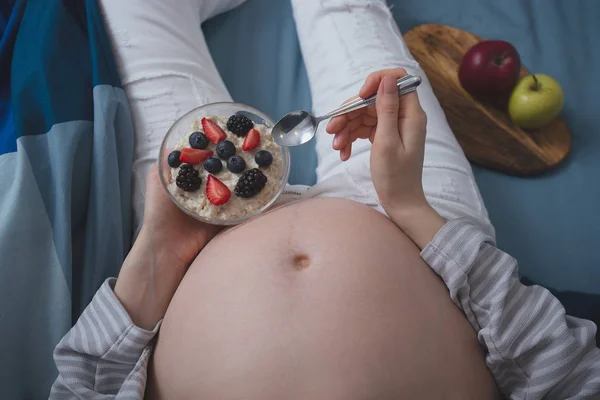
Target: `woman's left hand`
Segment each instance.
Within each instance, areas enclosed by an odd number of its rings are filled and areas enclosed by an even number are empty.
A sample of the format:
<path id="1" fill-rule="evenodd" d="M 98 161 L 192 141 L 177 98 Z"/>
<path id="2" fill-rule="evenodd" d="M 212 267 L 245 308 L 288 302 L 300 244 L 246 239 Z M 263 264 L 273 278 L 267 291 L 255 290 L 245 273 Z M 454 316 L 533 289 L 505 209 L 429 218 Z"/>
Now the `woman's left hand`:
<path id="1" fill-rule="evenodd" d="M 208 242 L 220 231 L 220 227 L 199 222 L 184 213 L 173 203 L 160 183 L 158 170 L 155 166 L 148 175 L 146 189 L 146 200 L 143 226 L 134 245 L 121 268 L 114 291 L 136 325 L 146 329 L 152 329 L 163 316 L 176 290 L 192 262 Z"/>
<path id="2" fill-rule="evenodd" d="M 332 119 L 326 128 L 327 132 L 334 135 L 333 148 L 340 151 L 340 156 L 343 162 L 350 157 L 353 142 L 359 139 L 367 139 L 371 141 L 370 162 L 371 176 L 381 204 L 390 217 L 402 214 L 412 214 L 414 210 L 429 206 L 423 191 L 422 176 L 427 119 L 424 111 L 421 106 L 417 92 L 413 92 L 401 97 L 398 96 L 397 79 L 408 75 L 403 68 L 375 72 L 369 75 L 360 91 L 359 95 L 364 98 L 377 94 L 376 104 Z"/>
<path id="3" fill-rule="evenodd" d="M 363 99 L 377 93 L 376 104 L 332 119 L 326 128 L 327 132 L 334 135 L 333 148 L 340 151 L 340 156 L 343 162 L 350 157 L 353 142 L 359 139 L 369 139 L 372 143 L 370 158 L 371 178 L 381 204 L 388 215 L 421 249 L 430 241 L 445 222 L 429 204 L 425 196 L 422 183 L 427 117 L 420 104 L 418 94 L 414 92 L 401 97 L 398 96 L 397 79 L 406 76 L 406 71 L 400 68 L 375 72 L 368 76 L 359 94 Z"/>

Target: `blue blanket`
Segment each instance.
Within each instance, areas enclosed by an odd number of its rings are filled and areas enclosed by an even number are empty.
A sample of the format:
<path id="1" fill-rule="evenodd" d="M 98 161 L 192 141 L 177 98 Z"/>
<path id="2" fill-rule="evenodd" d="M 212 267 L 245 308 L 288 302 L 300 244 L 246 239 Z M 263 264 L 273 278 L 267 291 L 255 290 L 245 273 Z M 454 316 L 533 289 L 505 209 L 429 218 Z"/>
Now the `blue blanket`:
<path id="1" fill-rule="evenodd" d="M 4 0 L 0 5 L 0 271 L 0 396 L 4 400 L 45 398 L 56 373 L 52 358 L 52 349 L 69 328 L 105 277 L 116 275 L 130 244 L 131 172 L 133 153 L 133 132 L 129 109 L 117 73 L 98 7 L 94 0 Z"/>

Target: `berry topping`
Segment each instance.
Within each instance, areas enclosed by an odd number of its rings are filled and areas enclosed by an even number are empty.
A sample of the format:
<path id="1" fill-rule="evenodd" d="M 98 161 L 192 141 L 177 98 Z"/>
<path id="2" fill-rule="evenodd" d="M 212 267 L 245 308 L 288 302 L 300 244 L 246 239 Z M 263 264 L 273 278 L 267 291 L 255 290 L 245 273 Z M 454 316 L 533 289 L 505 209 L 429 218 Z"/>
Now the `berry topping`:
<path id="1" fill-rule="evenodd" d="M 185 164 L 181 166 L 181 167 L 176 178 L 176 185 L 185 191 L 190 192 L 198 190 L 200 188 L 202 181 L 198 171 L 190 164 Z"/>
<path id="2" fill-rule="evenodd" d="M 236 154 L 236 147 L 231 141 L 225 140 L 217 144 L 216 148 L 216 152 L 219 157 L 225 160 Z"/>
<path id="3" fill-rule="evenodd" d="M 189 143 L 192 148 L 197 149 L 205 149 L 208 147 L 209 141 L 207 137 L 201 132 L 195 132 L 190 135 L 189 139 Z"/>
<path id="4" fill-rule="evenodd" d="M 222 170 L 223 166 L 221 161 L 217 158 L 212 157 L 207 159 L 204 163 L 204 169 L 208 172 L 212 174 L 216 174 L 220 172 Z"/>
<path id="5" fill-rule="evenodd" d="M 216 144 L 227 138 L 226 133 L 213 121 L 206 118 L 202 118 L 201 124 L 206 136 L 211 142 Z"/>
<path id="6" fill-rule="evenodd" d="M 228 202 L 230 198 L 231 194 L 229 188 L 218 179 L 212 175 L 209 174 L 207 180 L 206 191 L 206 195 L 209 201 L 214 205 L 219 206 L 224 204 Z"/>
<path id="7" fill-rule="evenodd" d="M 273 161 L 273 157 L 271 153 L 265 150 L 261 150 L 256 153 L 255 157 L 255 161 L 259 166 L 263 167 L 267 167 L 271 165 Z"/>
<path id="8" fill-rule="evenodd" d="M 253 122 L 247 117 L 243 115 L 232 115 L 227 122 L 227 129 L 236 135 L 240 137 L 244 137 L 254 126 Z"/>
<path id="9" fill-rule="evenodd" d="M 181 164 L 180 158 L 181 152 L 177 150 L 171 152 L 168 156 L 168 160 L 167 161 L 169 166 L 173 168 L 178 168 Z"/>
<path id="10" fill-rule="evenodd" d="M 242 147 L 243 151 L 248 151 L 252 150 L 256 148 L 260 145 L 260 135 L 259 131 L 255 129 L 251 129 L 248 133 L 244 140 Z"/>
<path id="11" fill-rule="evenodd" d="M 202 150 L 189 148 L 185 148 L 181 150 L 180 161 L 184 163 L 193 164 L 198 164 L 209 158 L 213 156 L 214 152 L 211 150 Z"/>
<path id="12" fill-rule="evenodd" d="M 230 157 L 227 162 L 227 168 L 233 173 L 239 173 L 243 172 L 246 168 L 246 164 L 245 160 L 241 157 L 237 155 L 233 155 L 235 156 Z"/>
<path id="13" fill-rule="evenodd" d="M 246 198 L 250 198 L 258 194 L 265 186 L 267 181 L 267 177 L 259 169 L 255 168 L 245 172 L 240 178 L 236 185 L 235 190 L 235 194 L 239 197 Z"/>

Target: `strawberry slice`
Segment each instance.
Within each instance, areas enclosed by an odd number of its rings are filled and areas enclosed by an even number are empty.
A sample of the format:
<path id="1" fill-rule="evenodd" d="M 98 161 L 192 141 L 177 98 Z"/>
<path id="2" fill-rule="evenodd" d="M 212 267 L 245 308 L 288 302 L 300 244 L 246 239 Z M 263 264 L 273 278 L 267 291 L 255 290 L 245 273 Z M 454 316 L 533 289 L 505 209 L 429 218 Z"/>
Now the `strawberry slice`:
<path id="1" fill-rule="evenodd" d="M 206 136 L 211 142 L 216 144 L 226 139 L 227 137 L 226 133 L 213 121 L 205 118 L 201 120 L 202 127 Z"/>
<path id="2" fill-rule="evenodd" d="M 198 164 L 209 158 L 213 156 L 214 152 L 211 150 L 204 150 L 189 148 L 183 148 L 181 151 L 180 158 L 179 158 L 182 163 L 193 164 Z"/>
<path id="3" fill-rule="evenodd" d="M 215 177 L 209 173 L 207 180 L 206 189 L 206 195 L 209 201 L 214 205 L 219 206 L 227 203 L 231 196 L 231 193 L 228 187 Z"/>
<path id="4" fill-rule="evenodd" d="M 248 133 L 244 140 L 242 147 L 243 151 L 248 151 L 252 150 L 256 148 L 260 145 L 260 135 L 259 131 L 255 129 L 251 129 Z"/>

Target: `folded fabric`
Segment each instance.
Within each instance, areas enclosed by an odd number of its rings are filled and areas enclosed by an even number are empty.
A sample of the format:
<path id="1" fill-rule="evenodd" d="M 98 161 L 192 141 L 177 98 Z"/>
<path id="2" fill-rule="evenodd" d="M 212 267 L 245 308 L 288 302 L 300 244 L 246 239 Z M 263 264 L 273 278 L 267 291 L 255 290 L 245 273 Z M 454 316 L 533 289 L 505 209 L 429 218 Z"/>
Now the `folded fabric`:
<path id="1" fill-rule="evenodd" d="M 3 399 L 47 399 L 49 389 L 57 374 L 52 358 L 53 348 L 68 330 L 106 277 L 116 275 L 131 242 L 130 205 L 131 169 L 133 154 L 133 129 L 125 94 L 121 88 L 110 45 L 103 27 L 101 14 L 95 0 L 4 0 L 0 6 L 0 349 L 0 392 Z"/>
<path id="2" fill-rule="evenodd" d="M 594 322 L 598 326 L 600 327 L 600 295 L 575 292 L 573 291 L 562 291 L 551 288 L 547 288 L 551 293 L 559 299 L 565 308 L 567 314 L 580 318 L 588 319 Z M 523 276 L 520 281 L 527 286 L 536 285 L 533 281 Z M 600 346 L 600 330 L 596 330 L 596 343 L 599 348 Z"/>

